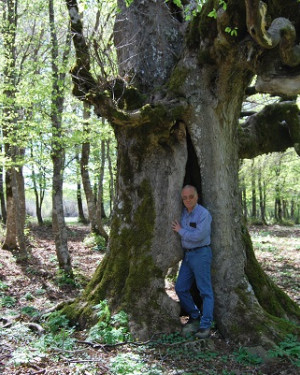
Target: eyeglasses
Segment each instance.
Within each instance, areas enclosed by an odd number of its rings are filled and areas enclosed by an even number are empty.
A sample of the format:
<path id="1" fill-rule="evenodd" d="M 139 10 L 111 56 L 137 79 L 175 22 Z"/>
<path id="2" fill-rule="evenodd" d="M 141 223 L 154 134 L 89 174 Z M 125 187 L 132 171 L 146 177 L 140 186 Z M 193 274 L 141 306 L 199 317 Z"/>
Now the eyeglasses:
<path id="1" fill-rule="evenodd" d="M 194 199 L 195 195 L 191 195 L 187 196 L 183 196 L 182 199 L 184 201 L 189 199 L 190 200 Z"/>

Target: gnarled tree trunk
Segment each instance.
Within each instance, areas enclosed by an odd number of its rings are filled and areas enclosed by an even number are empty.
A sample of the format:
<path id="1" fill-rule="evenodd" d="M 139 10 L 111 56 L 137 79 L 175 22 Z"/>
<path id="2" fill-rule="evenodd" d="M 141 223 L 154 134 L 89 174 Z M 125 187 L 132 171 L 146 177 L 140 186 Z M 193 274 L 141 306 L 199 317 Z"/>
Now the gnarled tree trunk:
<path id="1" fill-rule="evenodd" d="M 279 292 L 262 271 L 255 259 L 247 230 L 243 224 L 238 178 L 239 158 L 246 150 L 252 150 L 248 135 L 241 136 L 252 129 L 239 127 L 238 121 L 245 92 L 253 76 L 255 68 L 252 59 L 256 46 L 249 38 L 246 26 L 245 3 L 231 1 L 226 12 L 221 6 L 215 20 L 208 17 L 214 2 L 207 1 L 200 14 L 187 26 L 181 17 L 180 10 L 170 2 L 150 0 L 146 2 L 134 1 L 128 9 L 122 0 L 118 2 L 122 12 L 118 15 L 115 31 L 115 40 L 118 50 L 120 73 L 132 79 L 135 89 L 122 80 L 115 82 L 109 99 L 109 89 L 95 92 L 95 83 L 89 70 L 89 58 L 74 0 L 66 0 L 70 13 L 78 62 L 73 71 L 76 95 L 92 103 L 97 113 L 109 118 L 114 128 L 118 143 L 118 171 L 116 208 L 114 213 L 108 253 L 82 296 L 72 305 L 65 307 L 64 312 L 84 326 L 93 321 L 92 306 L 107 297 L 113 310 L 125 309 L 129 313 L 132 334 L 142 339 L 154 332 L 172 330 L 178 323 L 178 306 L 164 292 L 164 280 L 167 270 L 179 261 L 181 255 L 177 237 L 170 229 L 172 220 L 179 218 L 181 207 L 180 192 L 184 183 L 194 184 L 198 188 L 202 202 L 212 213 L 213 284 L 215 295 L 215 319 L 219 330 L 224 337 L 252 343 L 266 343 L 295 330 L 294 325 L 279 323 L 278 317 L 299 320 L 299 309 L 287 296 Z M 235 40 L 223 30 L 232 22 L 237 25 L 241 35 Z M 292 134 L 288 130 L 283 137 L 285 145 L 297 144 L 298 130 Z M 287 123 L 287 128 L 299 129 L 299 118 Z M 257 137 L 267 137 L 267 149 L 271 150 L 273 142 L 262 131 Z M 249 0 L 246 5 L 258 6 L 258 2 Z M 272 304 L 265 303 L 268 293 L 272 298 Z M 253 20 L 252 15 L 246 19 L 249 26 Z M 118 106 L 114 105 L 114 99 L 118 97 Z M 284 304 L 287 310 L 278 307 Z"/>

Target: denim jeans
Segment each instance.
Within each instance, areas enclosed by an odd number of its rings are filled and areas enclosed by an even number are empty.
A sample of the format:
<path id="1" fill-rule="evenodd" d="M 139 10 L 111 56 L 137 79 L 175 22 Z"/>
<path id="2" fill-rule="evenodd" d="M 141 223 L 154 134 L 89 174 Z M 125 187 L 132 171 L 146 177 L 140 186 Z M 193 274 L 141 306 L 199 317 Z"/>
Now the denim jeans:
<path id="1" fill-rule="evenodd" d="M 211 326 L 213 319 L 213 314 L 214 300 L 211 282 L 211 269 L 212 253 L 211 248 L 207 246 L 188 252 L 186 252 L 180 268 L 178 278 L 175 286 L 175 290 L 179 298 L 182 308 L 188 313 L 191 318 L 197 318 L 201 315 L 200 328 L 207 328 Z M 190 290 L 194 281 L 194 279 L 203 302 L 202 314 L 200 313 L 198 308 L 195 304 L 191 295 Z"/>

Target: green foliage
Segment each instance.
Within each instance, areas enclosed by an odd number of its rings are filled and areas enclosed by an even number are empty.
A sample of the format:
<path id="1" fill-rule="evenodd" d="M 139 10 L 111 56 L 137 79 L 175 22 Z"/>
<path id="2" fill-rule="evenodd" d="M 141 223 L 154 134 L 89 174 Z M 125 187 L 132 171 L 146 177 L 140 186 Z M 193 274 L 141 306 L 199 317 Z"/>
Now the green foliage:
<path id="1" fill-rule="evenodd" d="M 265 209 L 265 218 L 268 224 L 280 223 L 289 225 L 300 223 L 299 209 L 300 205 L 300 181 L 298 177 L 300 170 L 300 159 L 294 149 L 289 149 L 283 153 L 275 153 L 259 156 L 251 160 L 245 158 L 241 164 L 240 173 L 240 187 L 245 193 L 243 199 L 247 209 L 247 216 L 249 220 L 249 224 L 263 223 L 261 219 L 261 202 Z M 276 200 L 281 203 L 281 208 L 282 216 L 280 221 L 278 213 L 274 208 Z M 252 217 L 253 196 L 256 198 L 256 217 Z M 261 186 L 262 200 L 259 196 Z M 261 181 L 259 187 L 259 176 Z"/>
<path id="2" fill-rule="evenodd" d="M 214 8 L 208 15 L 208 17 L 215 18 L 216 20 L 217 16 L 217 10 Z M 226 1 L 222 0 L 219 0 L 219 4 L 226 12 L 227 6 L 227 5 Z"/>
<path id="3" fill-rule="evenodd" d="M 20 311 L 22 315 L 23 314 L 26 315 L 30 317 L 38 317 L 40 314 L 40 312 L 35 308 L 31 306 L 24 306 L 26 307 L 22 307 Z"/>
<path id="4" fill-rule="evenodd" d="M 237 33 L 238 27 L 234 27 L 232 30 L 232 28 L 228 26 L 228 27 L 225 28 L 225 32 L 228 33 L 232 36 L 236 36 L 239 34 Z"/>
<path id="5" fill-rule="evenodd" d="M 287 358 L 294 364 L 298 367 L 300 367 L 300 343 L 297 339 L 297 337 L 291 334 L 290 334 L 286 337 L 285 341 L 281 342 L 278 346 L 271 350 L 269 352 L 270 357 L 283 358 Z"/>
<path id="6" fill-rule="evenodd" d="M 181 0 L 173 0 L 173 3 L 180 8 L 184 8 L 183 7 Z"/>
<path id="7" fill-rule="evenodd" d="M 56 279 L 56 283 L 60 286 L 66 286 L 66 285 L 74 287 L 79 287 L 79 286 L 74 278 L 74 276 L 67 272 L 61 269 L 60 268 L 57 272 Z"/>
<path id="8" fill-rule="evenodd" d="M 42 351 L 35 347 L 36 337 L 28 327 L 20 323 L 15 323 L 11 328 L 0 331 L 0 335 L 3 340 L 7 343 L 17 345 L 17 348 L 11 352 L 11 357 L 9 362 L 17 366 L 35 361 L 42 358 L 46 357 L 46 353 Z"/>
<path id="9" fill-rule="evenodd" d="M 92 250 L 103 252 L 106 251 L 106 244 L 105 239 L 101 236 L 97 234 L 93 233 L 91 233 L 87 236 L 86 236 L 83 242 L 85 246 L 86 246 L 93 249 Z"/>
<path id="10" fill-rule="evenodd" d="M 46 357 L 46 353 L 44 353 L 36 349 L 34 349 L 30 346 L 21 346 L 12 352 L 10 361 L 9 362 L 14 364 L 15 366 L 19 366 L 24 364 L 28 364 L 33 361 L 39 359 Z"/>
<path id="11" fill-rule="evenodd" d="M 118 342 L 124 342 L 130 340 L 130 334 L 128 328 L 128 316 L 123 310 L 118 313 L 113 315 L 112 316 L 106 299 L 94 307 L 97 311 L 97 315 L 99 319 L 98 323 L 89 329 L 88 341 L 95 341 L 108 344 L 114 344 Z"/>
<path id="12" fill-rule="evenodd" d="M 71 337 L 75 330 L 71 329 L 66 329 L 66 322 L 64 318 L 59 318 L 56 312 L 50 315 L 45 327 L 48 332 L 38 338 L 28 326 L 18 322 L 13 325 L 9 328 L 3 329 L 0 328 L 0 333 L 1 343 L 3 342 L 17 349 L 11 351 L 11 357 L 8 363 L 16 366 L 20 366 L 25 364 L 38 362 L 49 356 L 49 350 L 56 350 L 65 351 L 74 349 L 75 339 Z M 68 357 L 68 352 L 63 355 Z M 58 328 L 54 327 L 57 322 Z"/>
<path id="13" fill-rule="evenodd" d="M 59 330 L 63 329 L 67 329 L 69 326 L 69 322 L 65 315 L 61 314 L 58 310 L 54 312 L 44 316 L 44 318 L 46 318 L 44 325 L 45 330 L 51 333 L 57 333 Z"/>
<path id="14" fill-rule="evenodd" d="M 71 336 L 74 332 L 74 329 L 61 329 L 55 333 L 51 332 L 48 334 L 42 335 L 36 342 L 34 346 L 39 350 L 42 352 L 46 352 L 49 348 L 55 349 L 72 350 L 75 344 L 75 339 Z"/>
<path id="15" fill-rule="evenodd" d="M 3 307 L 14 307 L 16 303 L 16 299 L 14 297 L 8 296 L 3 296 L 2 298 L 1 296 L 0 305 Z"/>
<path id="16" fill-rule="evenodd" d="M 215 359 L 219 354 L 219 353 L 200 347 L 195 343 L 195 339 L 192 333 L 185 336 L 183 336 L 179 333 L 174 333 L 172 334 L 166 334 L 160 335 L 158 339 L 154 341 L 150 344 L 150 347 L 155 346 L 164 347 L 167 356 L 174 359 L 179 360 L 186 361 L 184 360 L 197 361 L 201 360 L 209 362 Z"/>
<path id="17" fill-rule="evenodd" d="M 263 362 L 262 358 L 257 355 L 249 353 L 245 348 L 242 347 L 238 349 L 240 350 L 234 352 L 235 358 L 237 362 L 247 365 L 257 365 L 262 363 Z"/>
<path id="18" fill-rule="evenodd" d="M 167 334 L 163 334 L 159 336 L 159 338 L 154 341 L 153 342 L 151 345 L 155 345 L 153 346 L 164 344 L 173 343 L 171 344 L 177 343 L 179 344 L 184 342 L 185 340 L 186 342 L 186 337 L 183 337 L 180 333 L 176 332 L 176 333 Z"/>
<path id="19" fill-rule="evenodd" d="M 42 288 L 38 289 L 35 290 L 35 295 L 38 296 L 43 296 L 46 292 L 46 290 Z"/>
<path id="20" fill-rule="evenodd" d="M 110 360 L 110 370 L 113 375 L 160 375 L 163 373 L 160 367 L 156 365 L 149 365 L 143 361 L 141 357 L 137 354 L 129 353 L 122 353 L 117 355 L 117 356 Z"/>
<path id="21" fill-rule="evenodd" d="M 134 0 L 125 0 L 126 7 L 129 7 L 132 3 Z"/>
<path id="22" fill-rule="evenodd" d="M 178 8 L 182 9 L 184 16 L 185 20 L 188 21 L 190 20 L 198 14 L 199 14 L 205 1 L 203 0 L 199 0 L 195 1 L 193 5 L 189 4 L 186 4 L 186 2 L 183 3 L 182 0 L 165 0 L 165 2 L 169 2 L 170 1 L 174 3 Z"/>
<path id="23" fill-rule="evenodd" d="M 34 296 L 29 292 L 27 292 L 24 296 L 25 300 L 30 301 L 34 300 Z"/>
<path id="24" fill-rule="evenodd" d="M 0 282 L 0 290 L 5 290 L 9 288 L 8 285 L 1 281 Z"/>

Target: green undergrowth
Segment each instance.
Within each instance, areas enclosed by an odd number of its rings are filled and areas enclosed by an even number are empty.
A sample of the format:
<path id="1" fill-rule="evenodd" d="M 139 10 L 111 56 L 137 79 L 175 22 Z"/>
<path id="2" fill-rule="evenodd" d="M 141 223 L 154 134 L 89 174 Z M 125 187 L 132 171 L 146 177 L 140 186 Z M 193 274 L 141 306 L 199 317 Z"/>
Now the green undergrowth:
<path id="1" fill-rule="evenodd" d="M 176 374 L 188 375 L 205 374 L 215 375 L 262 374 L 261 366 L 265 363 L 265 359 L 243 347 L 225 351 L 217 347 L 217 339 L 199 340 L 195 339 L 191 336 L 183 337 L 179 333 L 167 334 L 161 334 L 146 342 L 134 342 L 129 334 L 127 314 L 122 311 L 116 314 L 112 314 L 105 299 L 96 306 L 99 322 L 88 331 L 80 332 L 85 339 L 77 340 L 78 335 L 65 316 L 58 311 L 41 316 L 39 322 L 43 330 L 42 334 L 32 330 L 28 324 L 16 321 L 9 327 L 0 329 L 0 344 L 12 348 L 7 366 L 11 369 L 11 374 L 22 373 L 23 369 L 33 366 L 39 367 L 46 363 L 52 366 L 58 366 L 62 361 L 68 364 L 68 369 L 74 374 L 99 374 L 104 365 L 100 358 L 106 352 L 105 365 L 106 373 L 112 375 L 122 374 L 127 375 L 173 375 L 176 368 Z M 294 335 L 288 335 L 285 340 L 267 352 L 267 357 L 267 361 L 273 358 L 292 364 L 297 369 L 300 365 L 300 343 Z"/>
<path id="2" fill-rule="evenodd" d="M 97 311 L 98 322 L 93 326 L 89 329 L 88 334 L 87 341 L 99 342 L 105 344 L 115 344 L 119 342 L 123 342 L 127 341 L 131 339 L 128 326 L 128 316 L 123 310 L 116 314 L 112 314 L 109 308 L 107 300 L 104 300 L 94 307 Z"/>
<path id="3" fill-rule="evenodd" d="M 86 236 L 83 242 L 86 247 L 90 248 L 95 251 L 105 252 L 107 247 L 105 240 L 103 237 L 95 233 L 92 233 L 92 232 L 87 236 Z"/>

